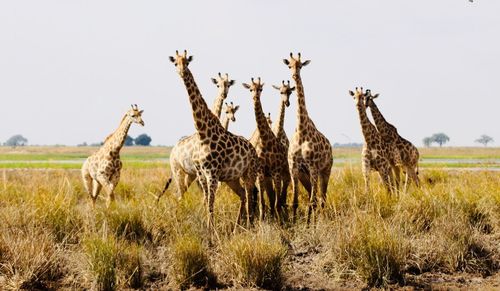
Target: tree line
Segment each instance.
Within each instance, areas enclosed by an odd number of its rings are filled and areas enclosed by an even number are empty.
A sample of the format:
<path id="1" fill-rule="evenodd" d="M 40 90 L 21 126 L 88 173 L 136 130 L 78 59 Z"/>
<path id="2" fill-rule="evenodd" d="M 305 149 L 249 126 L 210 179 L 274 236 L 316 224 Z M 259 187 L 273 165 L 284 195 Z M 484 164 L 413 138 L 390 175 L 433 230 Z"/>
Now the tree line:
<path id="1" fill-rule="evenodd" d="M 450 138 L 444 133 L 436 133 L 429 137 L 425 137 L 422 141 L 423 141 L 424 146 L 429 147 L 434 143 L 437 143 L 440 147 L 450 141 Z M 477 139 L 473 142 L 479 143 L 486 147 L 489 143 L 493 143 L 494 139 L 490 136 L 483 134 Z"/>
<path id="2" fill-rule="evenodd" d="M 127 135 L 124 146 L 135 146 L 133 145 L 142 146 L 150 146 L 152 139 L 148 134 L 142 134 L 133 139 L 131 136 Z M 20 134 L 16 134 L 11 137 L 5 142 L 2 144 L 5 146 L 16 147 L 20 146 L 24 146 L 28 144 L 28 139 Z M 78 146 L 101 146 L 104 142 L 89 144 L 85 142 L 81 144 L 78 144 Z"/>

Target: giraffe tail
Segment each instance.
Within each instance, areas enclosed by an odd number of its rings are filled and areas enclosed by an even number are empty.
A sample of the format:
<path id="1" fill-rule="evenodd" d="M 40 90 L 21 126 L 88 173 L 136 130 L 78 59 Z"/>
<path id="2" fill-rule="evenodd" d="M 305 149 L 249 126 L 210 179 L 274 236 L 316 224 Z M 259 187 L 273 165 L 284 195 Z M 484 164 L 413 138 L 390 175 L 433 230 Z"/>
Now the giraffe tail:
<path id="1" fill-rule="evenodd" d="M 157 201 L 158 203 L 160 199 L 164 193 L 165 193 L 172 181 L 172 177 L 168 178 L 164 187 L 162 191 L 157 197 Z"/>

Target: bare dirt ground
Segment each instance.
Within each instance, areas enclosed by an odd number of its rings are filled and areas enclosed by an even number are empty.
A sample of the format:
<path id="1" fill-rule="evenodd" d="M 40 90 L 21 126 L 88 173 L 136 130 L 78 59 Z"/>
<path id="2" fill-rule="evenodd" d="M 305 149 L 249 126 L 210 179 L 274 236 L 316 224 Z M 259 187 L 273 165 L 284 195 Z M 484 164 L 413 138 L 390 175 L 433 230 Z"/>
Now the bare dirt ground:
<path id="1" fill-rule="evenodd" d="M 326 275 L 324 271 L 319 269 L 318 262 L 321 258 L 318 251 L 313 249 L 301 249 L 291 253 L 287 262 L 286 270 L 284 275 L 285 279 L 284 290 L 291 290 L 315 291 L 326 290 L 369 290 L 370 288 L 364 282 L 346 274 L 344 275 L 350 278 L 341 278 L 333 279 Z M 500 290 L 500 272 L 497 272 L 491 276 L 484 277 L 480 274 L 460 273 L 447 274 L 443 273 L 425 273 L 417 275 L 406 274 L 403 283 L 389 285 L 387 289 L 394 290 Z"/>

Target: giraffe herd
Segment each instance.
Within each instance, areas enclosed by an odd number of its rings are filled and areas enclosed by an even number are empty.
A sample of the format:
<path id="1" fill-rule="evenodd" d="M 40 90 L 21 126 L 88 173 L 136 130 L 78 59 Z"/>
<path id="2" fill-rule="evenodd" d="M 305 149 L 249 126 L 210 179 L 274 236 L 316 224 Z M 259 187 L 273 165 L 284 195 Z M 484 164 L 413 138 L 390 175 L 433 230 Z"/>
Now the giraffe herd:
<path id="1" fill-rule="evenodd" d="M 169 56 L 186 88 L 196 131 L 191 135 L 180 139 L 171 151 L 170 158 L 171 173 L 159 198 L 174 182 L 176 195 L 179 200 L 195 180 L 203 191 L 207 212 L 207 227 L 214 228 L 214 203 L 218 187 L 222 181 L 241 199 L 236 224 L 249 226 L 254 218 L 265 219 L 269 209 L 270 218 L 282 223 L 288 216 L 287 204 L 288 188 L 291 183 L 292 199 L 292 222 L 296 221 L 299 202 L 299 181 L 309 194 L 307 209 L 307 224 L 316 219 L 320 209 L 324 208 L 333 162 L 332 147 L 328 139 L 317 129 L 306 108 L 305 93 L 301 75 L 301 69 L 309 64 L 311 60 L 301 61 L 301 53 L 283 60 L 290 70 L 294 83 L 293 87 L 283 80 L 280 86 L 272 86 L 280 95 L 278 115 L 273 126 L 269 115 L 265 114 L 260 100 L 264 85 L 259 76 L 242 85 L 251 92 L 257 129 L 249 139 L 231 133 L 228 129 L 230 121 L 235 122 L 235 114 L 239 106 L 225 102 L 229 90 L 236 82 L 220 72 L 212 81 L 218 88 L 218 93 L 211 111 L 203 98 L 189 67 L 193 57 L 177 51 L 175 56 Z M 387 191 L 391 193 L 398 193 L 400 186 L 400 176 L 401 170 L 405 173 L 404 192 L 410 179 L 419 187 L 418 170 L 419 153 L 416 147 L 398 134 L 397 129 L 385 120 L 374 101 L 380 94 L 372 95 L 371 91 L 356 87 L 355 91 L 349 91 L 355 102 L 364 139 L 362 154 L 362 170 L 367 194 L 370 188 L 370 171 L 377 171 Z M 108 193 L 107 206 L 113 201 L 115 188 L 119 181 L 122 164 L 119 153 L 132 123 L 143 125 L 142 112 L 134 104 L 123 118 L 117 130 L 107 138 L 102 147 L 85 161 L 82 168 L 82 177 L 93 206 L 102 187 Z M 285 110 L 290 104 L 290 97 L 295 90 L 297 101 L 296 127 L 293 136 L 289 141 L 284 129 Z M 375 124 L 366 115 L 369 107 Z M 226 114 L 224 119 L 220 120 L 222 111 Z"/>

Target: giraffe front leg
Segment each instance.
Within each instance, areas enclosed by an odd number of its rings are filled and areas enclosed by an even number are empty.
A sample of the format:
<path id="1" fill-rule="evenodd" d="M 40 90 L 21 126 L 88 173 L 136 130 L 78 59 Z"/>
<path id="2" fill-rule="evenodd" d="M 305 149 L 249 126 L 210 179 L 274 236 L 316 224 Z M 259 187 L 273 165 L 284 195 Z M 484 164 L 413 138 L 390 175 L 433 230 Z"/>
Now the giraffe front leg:
<path id="1" fill-rule="evenodd" d="M 292 203 L 292 219 L 293 223 L 295 223 L 297 219 L 297 211 L 299 203 L 298 198 L 298 192 L 299 172 L 297 168 L 294 167 L 290 169 L 290 173 L 292 185 L 293 200 Z"/>
<path id="2" fill-rule="evenodd" d="M 273 201 L 269 203 L 273 203 L 274 207 L 275 214 L 277 218 L 278 222 L 280 222 L 282 217 L 281 212 L 282 209 L 280 203 L 280 197 L 282 184 L 281 183 L 281 177 L 280 173 L 275 173 L 273 177 L 273 181 L 274 187 L 273 189 L 274 193 Z"/>
<path id="3" fill-rule="evenodd" d="M 213 178 L 214 177 L 208 177 L 207 179 L 208 193 L 208 220 L 207 225 L 210 231 L 211 230 L 215 230 L 214 213 L 214 208 L 215 194 L 217 190 L 218 186 L 218 180 Z"/>

